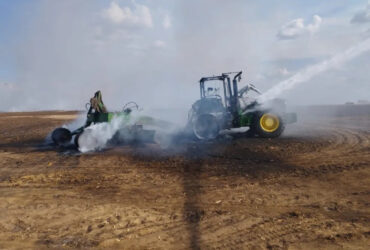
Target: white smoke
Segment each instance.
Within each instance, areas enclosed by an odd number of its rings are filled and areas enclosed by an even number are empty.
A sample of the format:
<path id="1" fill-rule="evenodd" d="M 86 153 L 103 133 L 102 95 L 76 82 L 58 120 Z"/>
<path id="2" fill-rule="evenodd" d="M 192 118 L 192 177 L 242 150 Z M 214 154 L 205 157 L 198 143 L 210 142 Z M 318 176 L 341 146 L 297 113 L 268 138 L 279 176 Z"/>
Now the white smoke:
<path id="1" fill-rule="evenodd" d="M 79 112 L 76 119 L 69 123 L 68 124 L 64 124 L 62 127 L 66 128 L 71 131 L 78 129 L 84 125 L 86 121 L 87 112 Z"/>
<path id="2" fill-rule="evenodd" d="M 189 108 L 199 96 L 197 81 L 203 76 L 218 75 L 224 72 L 247 68 L 248 79 L 257 83 L 256 75 L 261 72 L 265 75 L 269 64 L 283 61 L 289 64 L 280 66 L 294 71 L 289 65 L 297 65 L 306 58 L 318 58 L 330 51 L 341 50 L 343 45 L 359 37 L 364 27 L 360 25 L 344 25 L 348 18 L 341 15 L 334 18 L 338 23 L 329 18 L 325 25 L 319 25 L 323 32 L 318 32 L 313 39 L 286 42 L 278 42 L 272 37 L 280 27 L 279 23 L 289 17 L 289 11 L 281 15 L 275 15 L 287 7 L 275 1 L 268 1 L 269 14 L 261 18 L 257 9 L 265 9 L 266 1 L 183 1 L 174 1 L 170 4 L 166 1 L 129 1 L 73 0 L 55 1 L 41 0 L 31 4 L 19 4 L 26 1 L 7 1 L 14 6 L 13 17 L 5 20 L 3 24 L 13 28 L 0 30 L 7 41 L 0 44 L 2 77 L 9 78 L 0 80 L 14 83 L 14 88 L 0 87 L 1 110 L 5 111 L 46 110 L 70 110 L 82 107 L 96 90 L 101 90 L 108 109 L 118 109 L 126 102 L 133 100 L 146 108 Z M 340 88 L 335 98 L 329 100 L 321 96 L 309 102 L 344 102 L 348 99 L 366 99 L 363 93 L 368 92 L 366 64 L 370 59 L 363 58 L 364 63 L 354 71 L 346 73 L 346 78 L 360 78 L 356 84 L 358 92 L 349 93 Z M 313 31 L 317 31 L 320 21 L 316 19 L 303 21 L 304 37 L 308 38 Z M 319 13 L 342 5 L 336 1 L 326 1 Z M 280 75 L 274 75 L 261 82 L 258 87 L 263 89 L 271 83 L 271 79 L 278 83 Z M 347 82 L 344 78 L 337 81 L 341 87 L 346 86 Z M 215 40 L 215 35 L 220 33 L 224 35 Z M 353 15 L 352 11 L 349 7 L 347 15 Z M 207 12 L 211 5 L 214 12 Z M 296 35 L 295 30 L 287 35 Z M 238 39 L 227 39 L 236 35 Z M 299 28 L 302 22 L 296 22 Z M 231 11 L 224 11 L 227 6 Z"/>
<path id="3" fill-rule="evenodd" d="M 177 136 L 183 128 L 176 124 L 157 119 L 146 117 L 151 121 L 147 124 L 141 121 L 143 117 L 136 114 L 131 114 L 129 119 L 121 116 L 116 116 L 109 122 L 97 123 L 85 128 L 83 132 L 79 135 L 78 142 L 79 151 L 83 153 L 102 150 L 110 146 L 116 146 L 122 144 L 131 144 L 136 142 L 140 142 L 143 138 L 135 132 L 134 125 L 143 125 L 143 130 L 151 130 L 155 131 L 153 141 L 155 143 L 165 150 L 173 144 L 175 136 Z"/>
<path id="4" fill-rule="evenodd" d="M 309 67 L 299 72 L 286 80 L 279 83 L 266 92 L 257 99 L 261 102 L 265 102 L 272 99 L 277 97 L 283 92 L 293 88 L 298 84 L 306 82 L 315 76 L 319 74 L 343 64 L 360 55 L 370 50 L 370 39 L 366 39 L 360 43 L 350 48 L 343 52 L 336 55 L 330 59 L 324 61 L 315 65 Z"/>
<path id="5" fill-rule="evenodd" d="M 92 125 L 85 129 L 83 133 L 79 137 L 79 150 L 83 153 L 100 150 L 104 149 L 107 145 L 108 141 L 112 139 L 119 129 L 128 125 L 124 123 L 126 122 L 123 117 L 114 117 L 111 122 L 107 123 L 99 123 Z"/>

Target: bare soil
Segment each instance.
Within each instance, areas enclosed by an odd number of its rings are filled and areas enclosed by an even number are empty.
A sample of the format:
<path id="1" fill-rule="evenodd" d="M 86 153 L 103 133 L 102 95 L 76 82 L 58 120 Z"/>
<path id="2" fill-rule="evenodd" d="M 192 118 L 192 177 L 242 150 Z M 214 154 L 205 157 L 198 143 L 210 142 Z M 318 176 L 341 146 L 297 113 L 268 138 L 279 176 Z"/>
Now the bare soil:
<path id="1" fill-rule="evenodd" d="M 370 249 L 370 115 L 332 117 L 326 121 L 308 121 L 288 127 L 284 136 L 276 139 L 246 138 L 232 139 L 221 139 L 211 143 L 189 143 L 176 145 L 165 150 L 156 145 L 118 147 L 95 153 L 79 154 L 76 150 L 43 146 L 45 137 L 56 127 L 74 118 L 75 112 L 37 112 L 33 113 L 0 113 L 0 249 L 45 249 L 49 248 L 116 249 L 340 249 Z"/>

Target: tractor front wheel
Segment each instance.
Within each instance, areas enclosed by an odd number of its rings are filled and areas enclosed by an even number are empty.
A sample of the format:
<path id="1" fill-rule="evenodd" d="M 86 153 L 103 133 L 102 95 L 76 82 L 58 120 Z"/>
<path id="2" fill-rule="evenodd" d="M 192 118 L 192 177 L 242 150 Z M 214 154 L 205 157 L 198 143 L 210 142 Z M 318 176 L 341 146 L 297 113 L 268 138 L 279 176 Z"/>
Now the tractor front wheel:
<path id="1" fill-rule="evenodd" d="M 261 137 L 266 138 L 272 138 L 279 137 L 282 133 L 284 130 L 284 125 L 283 121 L 279 115 L 273 113 L 265 112 L 257 112 L 255 116 L 251 128 L 254 133 Z"/>

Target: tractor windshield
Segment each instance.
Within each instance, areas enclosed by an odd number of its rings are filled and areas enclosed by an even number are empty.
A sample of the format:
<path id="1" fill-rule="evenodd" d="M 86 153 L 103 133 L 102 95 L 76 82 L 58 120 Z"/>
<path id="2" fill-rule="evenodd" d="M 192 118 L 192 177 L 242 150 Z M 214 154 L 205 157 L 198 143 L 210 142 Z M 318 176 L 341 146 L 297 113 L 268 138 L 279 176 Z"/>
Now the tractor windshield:
<path id="1" fill-rule="evenodd" d="M 224 84 L 223 81 L 217 80 L 207 80 L 209 81 L 204 81 L 201 87 L 202 89 L 203 87 L 203 98 L 208 98 L 206 99 L 212 98 L 216 98 L 220 100 L 223 106 L 224 104 L 224 107 L 226 102 L 225 99 L 225 91 L 226 91 L 223 85 Z"/>
<path id="2" fill-rule="evenodd" d="M 221 92 L 220 94 L 220 87 L 214 86 L 207 86 L 206 88 L 205 97 L 215 97 L 220 96 Z"/>

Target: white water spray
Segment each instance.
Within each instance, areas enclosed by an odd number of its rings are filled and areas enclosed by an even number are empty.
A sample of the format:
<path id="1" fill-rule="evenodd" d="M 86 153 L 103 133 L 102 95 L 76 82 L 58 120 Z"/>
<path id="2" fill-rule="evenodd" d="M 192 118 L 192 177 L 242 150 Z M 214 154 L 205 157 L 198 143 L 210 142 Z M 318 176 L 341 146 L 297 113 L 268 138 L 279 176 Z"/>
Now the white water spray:
<path id="1" fill-rule="evenodd" d="M 290 78 L 279 83 L 266 92 L 258 98 L 258 101 L 262 103 L 277 97 L 283 92 L 288 90 L 296 86 L 297 84 L 305 82 L 309 80 L 315 76 L 330 69 L 338 66 L 345 63 L 350 60 L 370 50 L 370 39 L 368 39 L 356 45 L 341 53 L 336 55 L 330 59 L 326 60 L 315 65 L 309 67 L 299 72 Z"/>

